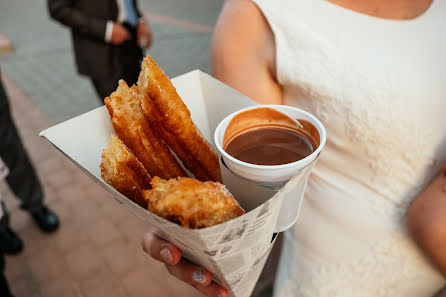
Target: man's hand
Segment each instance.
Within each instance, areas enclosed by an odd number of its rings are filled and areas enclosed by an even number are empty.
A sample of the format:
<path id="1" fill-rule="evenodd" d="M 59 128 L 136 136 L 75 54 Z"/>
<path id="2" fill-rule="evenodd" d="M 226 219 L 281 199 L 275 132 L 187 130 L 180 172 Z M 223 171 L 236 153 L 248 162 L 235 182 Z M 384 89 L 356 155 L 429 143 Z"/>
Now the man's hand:
<path id="1" fill-rule="evenodd" d="M 137 26 L 137 37 L 138 45 L 145 49 L 146 51 L 151 46 L 152 42 L 152 35 L 151 31 L 149 27 L 145 21 L 139 21 L 139 22 Z"/>
<path id="2" fill-rule="evenodd" d="M 112 32 L 110 40 L 111 43 L 115 45 L 119 45 L 128 40 L 131 38 L 131 35 L 129 31 L 119 23 L 113 23 Z"/>
<path id="3" fill-rule="evenodd" d="M 227 297 L 228 293 L 227 290 L 218 285 L 214 282 L 212 282 L 212 276 L 210 272 L 199 266 L 193 264 L 182 258 L 181 257 L 181 252 L 177 247 L 166 241 L 160 239 L 152 233 L 147 233 L 144 237 L 142 243 L 143 250 L 153 258 L 166 264 L 166 267 L 169 273 L 180 280 L 196 288 L 207 297 Z"/>

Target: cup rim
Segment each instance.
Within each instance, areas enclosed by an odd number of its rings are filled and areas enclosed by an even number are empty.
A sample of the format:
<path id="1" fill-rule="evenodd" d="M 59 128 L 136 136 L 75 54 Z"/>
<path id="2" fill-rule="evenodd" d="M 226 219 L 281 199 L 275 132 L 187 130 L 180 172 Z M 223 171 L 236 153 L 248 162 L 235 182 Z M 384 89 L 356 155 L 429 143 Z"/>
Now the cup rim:
<path id="1" fill-rule="evenodd" d="M 214 142 L 217 148 L 223 156 L 231 161 L 240 165 L 254 169 L 273 170 L 284 169 L 293 167 L 310 162 L 318 156 L 322 149 L 325 145 L 326 141 L 326 132 L 325 128 L 321 122 L 315 116 L 308 112 L 299 108 L 286 105 L 274 105 L 258 105 L 244 108 L 234 112 L 226 116 L 218 125 L 215 130 L 214 135 Z M 316 127 L 320 135 L 320 143 L 317 149 L 310 154 L 306 157 L 295 162 L 277 165 L 262 165 L 254 164 L 242 161 L 232 156 L 226 152 L 223 148 L 220 143 L 218 134 L 224 124 L 231 119 L 236 115 L 247 110 L 259 108 L 266 108 L 272 108 L 277 110 L 276 108 L 296 110 L 303 114 L 312 120 Z"/>

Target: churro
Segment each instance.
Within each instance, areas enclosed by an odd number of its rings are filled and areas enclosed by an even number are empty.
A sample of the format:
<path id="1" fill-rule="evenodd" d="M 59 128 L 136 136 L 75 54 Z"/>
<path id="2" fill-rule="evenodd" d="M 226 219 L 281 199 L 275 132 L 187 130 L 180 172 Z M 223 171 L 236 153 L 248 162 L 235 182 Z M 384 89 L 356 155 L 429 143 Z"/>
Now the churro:
<path id="1" fill-rule="evenodd" d="M 146 118 L 152 125 L 156 125 L 162 127 L 161 129 L 154 129 L 154 131 L 177 155 L 181 160 L 186 168 L 195 175 L 197 179 L 204 181 L 208 180 L 221 181 L 221 176 L 218 157 L 209 144 L 203 137 L 193 122 L 189 111 L 184 103 L 177 93 L 175 88 L 169 79 L 148 54 L 143 60 L 142 67 L 138 81 L 138 87 L 141 95 L 142 107 L 143 112 Z"/>

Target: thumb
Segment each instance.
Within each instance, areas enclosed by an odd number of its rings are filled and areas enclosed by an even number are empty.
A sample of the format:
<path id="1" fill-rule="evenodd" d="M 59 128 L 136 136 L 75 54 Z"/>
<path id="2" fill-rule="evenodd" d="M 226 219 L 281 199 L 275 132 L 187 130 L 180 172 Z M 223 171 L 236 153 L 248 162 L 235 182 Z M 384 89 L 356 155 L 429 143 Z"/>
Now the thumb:
<path id="1" fill-rule="evenodd" d="M 149 254 L 153 258 L 166 264 L 171 265 L 175 265 L 180 261 L 181 257 L 181 250 L 172 244 L 159 238 L 151 232 L 145 234 L 142 241 L 142 247 L 145 252 Z"/>

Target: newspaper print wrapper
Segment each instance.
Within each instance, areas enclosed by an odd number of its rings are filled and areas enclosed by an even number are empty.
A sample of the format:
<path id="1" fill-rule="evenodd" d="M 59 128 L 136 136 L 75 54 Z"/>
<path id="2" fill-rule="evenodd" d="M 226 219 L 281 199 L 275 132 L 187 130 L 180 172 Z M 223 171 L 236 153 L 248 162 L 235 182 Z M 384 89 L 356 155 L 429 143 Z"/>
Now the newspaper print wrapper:
<path id="1" fill-rule="evenodd" d="M 256 185 L 233 174 L 221 162 L 222 177 L 226 186 L 246 211 L 245 215 L 219 225 L 202 229 L 187 229 L 155 215 L 137 205 L 104 182 L 101 177 L 100 168 L 102 150 L 106 147 L 111 133 L 114 133 L 107 109 L 103 106 L 45 130 L 39 134 L 44 137 L 76 164 L 98 184 L 110 192 L 112 197 L 128 207 L 146 224 L 148 229 L 154 232 L 160 237 L 173 243 L 183 251 L 184 257 L 208 269 L 213 275 L 216 282 L 227 288 L 231 297 L 247 297 L 251 294 L 273 245 L 276 233 L 290 227 L 296 220 L 308 176 L 313 166 L 314 162 L 300 172 L 278 191 Z M 216 148 L 212 140 L 215 128 L 223 118 L 233 112 L 245 107 L 259 104 L 199 70 L 195 70 L 172 80 L 179 94 L 191 112 L 193 120 L 207 140 Z M 291 197 L 295 202 L 295 215 L 290 218 L 281 217 L 281 205 Z"/>

